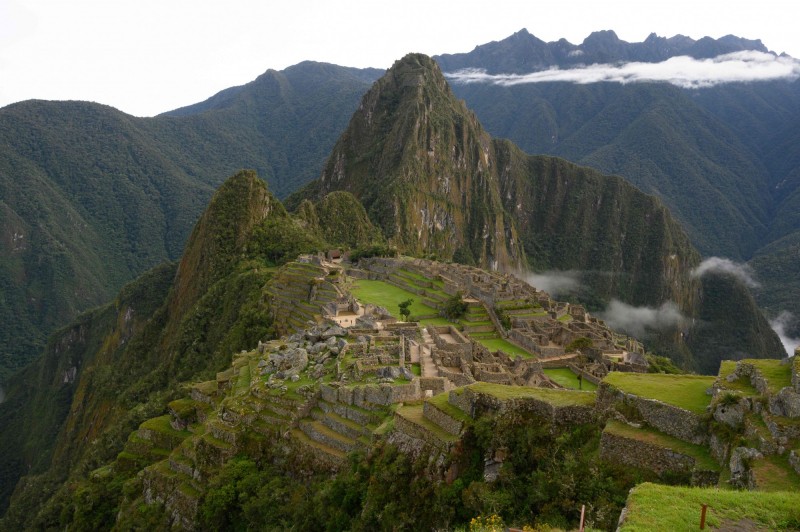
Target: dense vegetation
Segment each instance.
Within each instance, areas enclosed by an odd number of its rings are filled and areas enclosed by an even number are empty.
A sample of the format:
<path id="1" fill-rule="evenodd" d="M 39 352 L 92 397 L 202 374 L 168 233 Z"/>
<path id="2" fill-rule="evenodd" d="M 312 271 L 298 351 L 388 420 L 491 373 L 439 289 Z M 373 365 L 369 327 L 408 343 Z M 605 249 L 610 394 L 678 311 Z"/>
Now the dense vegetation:
<path id="1" fill-rule="evenodd" d="M 53 336 L 43 356 L 18 376 L 7 389 L 7 401 L 0 405 L 0 420 L 7 429 L 0 432 L 0 509 L 4 509 L 20 475 L 31 474 L 17 489 L 14 506 L 4 519 L 15 528 L 30 517 L 30 510 L 41 511 L 36 527 L 56 523 L 65 503 L 75 494 L 63 482 L 69 475 L 79 478 L 113 458 L 137 424 L 162 412 L 168 401 L 182 395 L 182 386 L 191 379 L 207 379 L 229 366 L 231 354 L 274 336 L 272 311 L 263 292 L 276 267 L 302 253 L 323 251 L 330 245 L 303 227 L 303 221 L 290 216 L 253 172 L 241 172 L 225 181 L 196 225 L 179 264 L 159 267 L 124 288 L 114 302 L 86 314 L 72 325 Z M 365 234 L 376 231 L 369 225 L 362 228 Z"/>
<path id="2" fill-rule="evenodd" d="M 269 71 L 249 84 L 225 91 L 202 103 L 153 118 L 137 118 L 94 103 L 27 101 L 0 109 L 0 224 L 4 229 L 0 242 L 0 320 L 0 382 L 41 352 L 48 334 L 56 327 L 64 325 L 80 312 L 111 300 L 123 284 L 164 260 L 178 259 L 191 229 L 222 178 L 242 168 L 255 168 L 281 197 L 318 175 L 325 158 L 366 88 L 380 73 L 373 69 L 360 70 L 308 62 L 278 72 Z"/>

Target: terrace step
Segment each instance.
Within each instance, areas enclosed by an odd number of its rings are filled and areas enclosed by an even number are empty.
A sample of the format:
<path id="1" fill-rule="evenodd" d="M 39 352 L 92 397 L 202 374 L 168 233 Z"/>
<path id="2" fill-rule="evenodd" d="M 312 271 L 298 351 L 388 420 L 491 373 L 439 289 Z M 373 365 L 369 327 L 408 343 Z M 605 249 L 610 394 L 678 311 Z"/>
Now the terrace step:
<path id="1" fill-rule="evenodd" d="M 346 453 L 340 450 L 313 439 L 309 437 L 306 433 L 299 429 L 294 429 L 290 432 L 293 438 L 304 446 L 312 448 L 322 452 L 337 460 L 342 461 L 346 459 Z"/>
<path id="2" fill-rule="evenodd" d="M 337 449 L 345 453 L 347 453 L 362 447 L 362 444 L 355 439 L 347 437 L 335 431 L 318 421 L 314 420 L 302 420 L 300 423 L 300 428 L 309 438 L 321 443 Z"/>
<path id="3" fill-rule="evenodd" d="M 317 408 L 311 411 L 312 418 L 320 422 L 332 430 L 348 438 L 355 440 L 362 436 L 371 436 L 371 431 L 363 426 L 353 421 L 340 416 L 332 411 L 325 412 L 321 409 Z"/>

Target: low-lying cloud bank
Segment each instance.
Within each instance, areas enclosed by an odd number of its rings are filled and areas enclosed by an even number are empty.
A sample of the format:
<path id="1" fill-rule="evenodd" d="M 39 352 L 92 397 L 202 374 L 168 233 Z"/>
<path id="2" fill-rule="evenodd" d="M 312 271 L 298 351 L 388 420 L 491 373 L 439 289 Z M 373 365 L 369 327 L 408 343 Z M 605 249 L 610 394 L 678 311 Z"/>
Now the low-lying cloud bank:
<path id="1" fill-rule="evenodd" d="M 639 82 L 666 82 L 684 88 L 704 88 L 726 83 L 765 81 L 800 78 L 800 61 L 794 58 L 755 51 L 741 51 L 706 59 L 697 59 L 687 56 L 674 57 L 659 63 L 632 62 L 620 64 L 598 64 L 561 70 L 557 68 L 526 74 L 489 74 L 481 69 L 467 69 L 444 74 L 451 81 L 457 83 L 485 83 L 507 86 L 523 84 L 553 82 L 568 82 L 578 84 L 586 84 L 602 82 L 615 82 L 623 84 Z"/>
<path id="2" fill-rule="evenodd" d="M 793 355 L 795 350 L 800 344 L 800 338 L 795 338 L 788 336 L 786 330 L 795 320 L 795 316 L 791 313 L 787 311 L 783 311 L 774 319 L 770 321 L 770 325 L 779 337 L 789 356 Z"/>
<path id="3" fill-rule="evenodd" d="M 648 333 L 667 329 L 679 326 L 686 320 L 675 303 L 670 301 L 663 303 L 659 308 L 645 307 L 636 307 L 617 300 L 612 300 L 605 311 L 597 314 L 612 328 L 641 339 L 646 337 Z"/>
<path id="4" fill-rule="evenodd" d="M 576 271 L 548 271 L 539 273 L 531 273 L 524 276 L 525 281 L 529 284 L 540 290 L 547 292 L 553 298 L 577 292 L 581 288 L 580 277 L 580 272 Z"/>
<path id="5" fill-rule="evenodd" d="M 755 280 L 752 268 L 746 264 L 737 263 L 726 258 L 715 257 L 711 257 L 702 261 L 700 265 L 695 268 L 691 272 L 691 276 L 695 278 L 699 278 L 707 274 L 720 273 L 732 275 L 736 277 L 740 280 L 747 286 L 751 288 L 755 288 L 761 285 Z"/>

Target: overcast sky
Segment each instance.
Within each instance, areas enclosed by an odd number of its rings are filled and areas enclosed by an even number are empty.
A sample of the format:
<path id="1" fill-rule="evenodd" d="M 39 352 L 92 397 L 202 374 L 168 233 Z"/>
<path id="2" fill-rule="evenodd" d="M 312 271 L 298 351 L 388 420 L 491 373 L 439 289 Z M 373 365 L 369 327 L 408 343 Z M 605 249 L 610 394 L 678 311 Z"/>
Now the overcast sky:
<path id="1" fill-rule="evenodd" d="M 680 33 L 698 39 L 706 35 L 716 38 L 729 34 L 762 41 L 771 50 L 800 58 L 800 31 L 796 28 L 800 7 L 789 1 L 617 1 L 579 0 L 537 1 L 409 0 L 401 2 L 322 0 L 246 1 L 242 0 L 0 0 L 0 106 L 25 99 L 89 100 L 107 104 L 138 116 L 149 116 L 203 100 L 222 89 L 250 81 L 268 69 L 281 69 L 304 60 L 324 61 L 346 66 L 386 68 L 409 51 L 430 54 L 468 52 L 479 44 L 502 39 L 523 28 L 547 42 L 563 37 L 577 45 L 594 30 L 613 29 L 622 40 L 642 42 L 651 31 L 667 37 Z"/>

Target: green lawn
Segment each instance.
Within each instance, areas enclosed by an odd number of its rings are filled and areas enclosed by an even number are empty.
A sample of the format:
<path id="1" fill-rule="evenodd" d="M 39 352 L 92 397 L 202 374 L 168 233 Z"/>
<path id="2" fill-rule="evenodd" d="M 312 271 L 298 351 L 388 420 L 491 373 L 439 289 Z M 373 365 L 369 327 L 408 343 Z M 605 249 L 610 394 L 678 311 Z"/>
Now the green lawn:
<path id="1" fill-rule="evenodd" d="M 753 387 L 748 377 L 740 377 L 730 383 L 726 377 L 727 377 L 735 372 L 736 365 L 736 361 L 722 361 L 719 372 L 719 383 L 721 387 L 732 392 L 736 392 L 740 395 L 750 397 L 759 395 L 758 391 Z"/>
<path id="2" fill-rule="evenodd" d="M 746 520 L 754 522 L 742 529 L 777 530 L 797 529 L 800 524 L 800 492 L 759 492 L 724 490 L 709 488 L 675 487 L 649 483 L 643 483 L 634 488 L 628 498 L 628 513 L 621 530 L 625 532 L 659 530 L 681 531 L 686 530 L 698 530 L 702 504 L 708 504 L 706 529 L 721 529 L 725 524 L 729 530 L 738 522 Z"/>
<path id="3" fill-rule="evenodd" d="M 575 406 L 584 405 L 589 406 L 594 404 L 596 399 L 596 393 L 585 391 L 575 391 L 504 385 L 483 382 L 479 382 L 467 386 L 473 391 L 493 396 L 502 399 L 517 399 L 532 398 L 547 402 L 556 406 Z"/>
<path id="4" fill-rule="evenodd" d="M 767 382 L 770 393 L 777 393 L 783 388 L 792 385 L 791 380 L 791 364 L 782 364 L 780 360 L 774 359 L 749 359 L 744 361 L 754 366 L 761 374 Z"/>
<path id="5" fill-rule="evenodd" d="M 783 456 L 777 455 L 770 455 L 761 459 L 755 460 L 752 465 L 752 469 L 756 480 L 756 485 L 760 491 L 792 491 L 796 493 L 800 493 L 800 475 L 797 474 L 788 462 L 788 455 Z"/>
<path id="6" fill-rule="evenodd" d="M 706 394 L 706 390 L 714 383 L 715 377 L 711 376 L 627 373 L 617 372 L 611 372 L 602 381 L 622 391 L 645 398 L 654 399 L 700 414 L 704 413 L 711 401 L 711 396 Z"/>
<path id="7" fill-rule="evenodd" d="M 576 375 L 569 368 L 552 368 L 543 370 L 545 374 L 561 386 L 572 389 L 579 389 L 579 382 Z M 584 379 L 582 382 L 580 389 L 589 391 L 593 391 L 597 389 L 596 385 Z"/>
<path id="8" fill-rule="evenodd" d="M 438 310 L 422 303 L 422 296 L 418 295 L 395 286 L 383 281 L 373 280 L 358 280 L 351 292 L 357 299 L 363 303 L 371 303 L 384 307 L 394 316 L 399 317 L 399 303 L 409 299 L 415 299 L 410 308 L 412 320 L 415 316 L 422 315 L 437 314 Z M 443 323 L 448 323 L 442 317 Z"/>
<path id="9" fill-rule="evenodd" d="M 534 356 L 523 349 L 501 338 L 488 338 L 474 337 L 473 339 L 480 343 L 493 352 L 500 350 L 513 357 L 518 355 L 524 358 L 533 358 Z"/>

